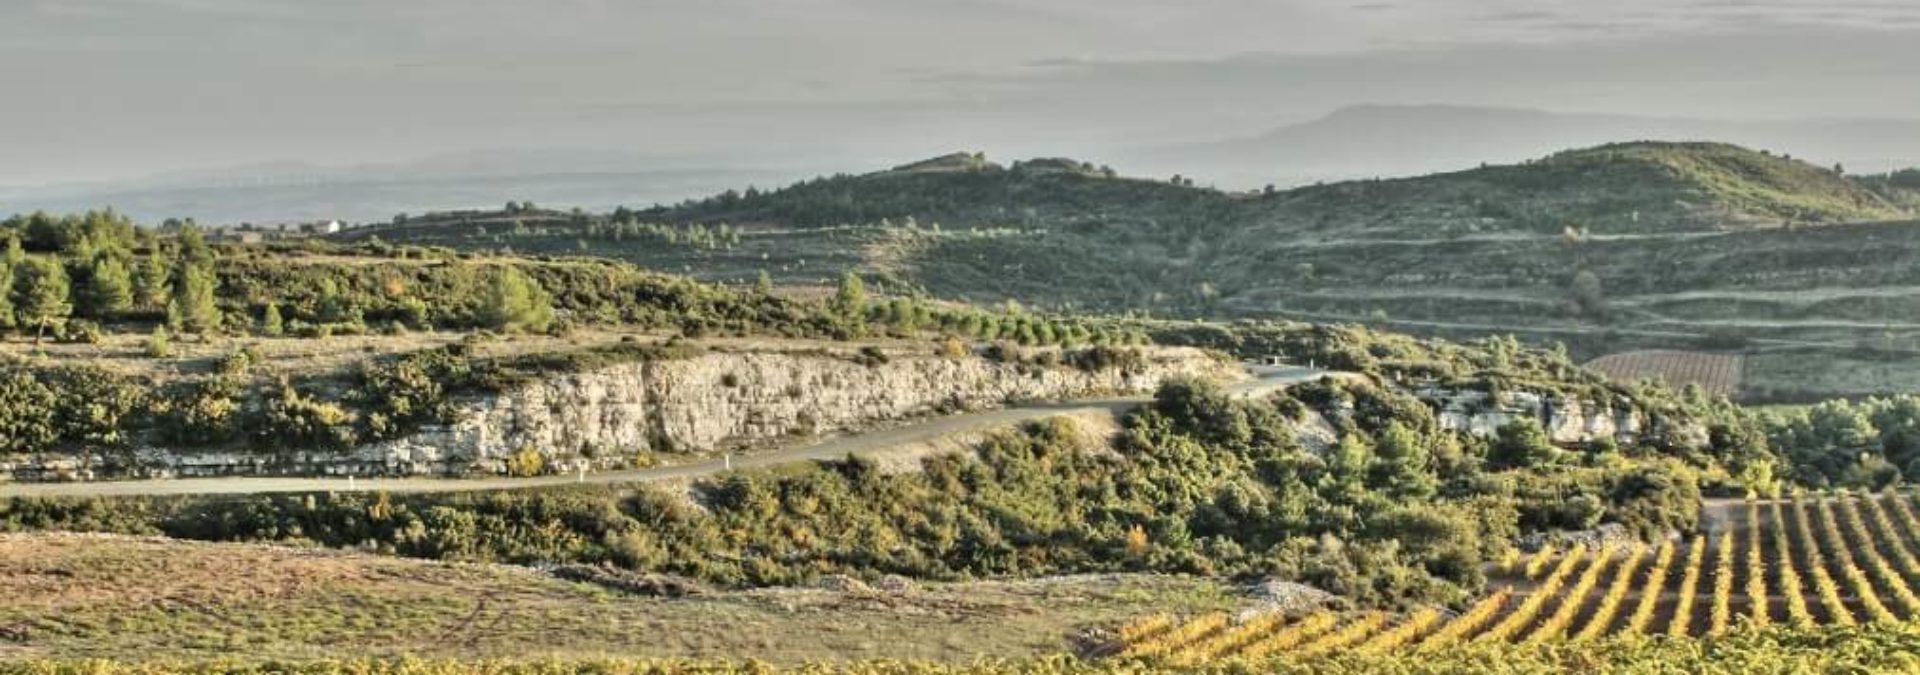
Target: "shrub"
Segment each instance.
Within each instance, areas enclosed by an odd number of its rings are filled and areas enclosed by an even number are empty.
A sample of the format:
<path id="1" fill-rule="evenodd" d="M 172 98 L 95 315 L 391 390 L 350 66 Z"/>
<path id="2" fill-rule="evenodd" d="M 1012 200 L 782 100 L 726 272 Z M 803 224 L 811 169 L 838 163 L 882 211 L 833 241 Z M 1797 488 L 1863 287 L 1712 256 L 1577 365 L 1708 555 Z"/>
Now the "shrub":
<path id="1" fill-rule="evenodd" d="M 145 343 L 144 352 L 147 357 L 156 359 L 171 358 L 173 354 L 169 333 L 164 326 L 156 326 Z"/>
<path id="2" fill-rule="evenodd" d="M 532 447 L 522 447 L 509 455 L 505 460 L 505 469 L 508 475 L 518 477 L 529 477 L 541 475 L 547 472 L 547 457 L 537 449 Z"/>

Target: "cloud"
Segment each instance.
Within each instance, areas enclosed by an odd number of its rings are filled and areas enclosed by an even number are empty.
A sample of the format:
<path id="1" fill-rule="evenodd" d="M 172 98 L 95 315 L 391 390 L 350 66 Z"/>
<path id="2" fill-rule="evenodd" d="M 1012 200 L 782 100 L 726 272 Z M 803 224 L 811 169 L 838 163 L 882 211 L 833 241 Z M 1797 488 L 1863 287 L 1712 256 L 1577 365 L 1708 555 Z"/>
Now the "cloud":
<path id="1" fill-rule="evenodd" d="M 1220 59 L 1100 60 L 1046 61 L 1004 78 L 983 78 L 977 86 L 1028 101 L 1080 101 L 1085 106 L 1183 111 L 1199 128 L 1244 125 L 1246 130 L 1312 116 L 1354 102 L 1491 104 L 1582 111 L 1723 118 L 1774 118 L 1808 116 L 1920 117 L 1920 94 L 1907 84 L 1920 77 L 1920 31 L 1827 29 L 1772 29 L 1716 34 L 1651 34 L 1626 38 L 1612 24 L 1559 21 L 1552 30 L 1581 35 L 1581 39 L 1539 43 L 1428 44 L 1353 54 L 1246 54 Z"/>

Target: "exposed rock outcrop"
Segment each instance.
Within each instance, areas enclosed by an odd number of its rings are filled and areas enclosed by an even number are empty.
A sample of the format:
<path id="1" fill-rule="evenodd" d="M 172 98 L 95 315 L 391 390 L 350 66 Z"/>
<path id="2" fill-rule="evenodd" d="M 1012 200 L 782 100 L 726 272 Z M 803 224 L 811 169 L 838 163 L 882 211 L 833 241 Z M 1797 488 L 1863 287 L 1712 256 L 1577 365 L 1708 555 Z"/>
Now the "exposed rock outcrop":
<path id="1" fill-rule="evenodd" d="M 291 452 L 268 455 L 238 452 L 184 454 L 151 447 L 136 451 L 132 473 L 150 475 L 330 474 L 341 475 L 418 475 L 504 472 L 508 457 L 525 449 L 540 453 L 545 466 L 558 471 L 627 466 L 640 456 L 749 448 L 945 411 L 994 407 L 1020 401 L 1070 399 L 1110 393 L 1147 394 L 1170 376 L 1191 376 L 1230 380 L 1247 377 L 1240 366 L 1192 348 L 1151 348 L 1137 365 L 1098 369 L 1002 362 L 978 357 L 950 358 L 922 354 L 896 355 L 879 362 L 823 352 L 714 352 L 691 358 L 621 364 L 589 372 L 556 376 L 503 393 L 464 401 L 450 424 L 425 428 L 408 437 L 340 452 Z M 13 468 L 22 478 L 93 477 L 76 460 L 59 459 Z"/>
<path id="2" fill-rule="evenodd" d="M 1507 392 L 1496 402 L 1487 392 L 1469 389 L 1452 389 L 1430 386 L 1414 389 L 1413 394 L 1436 407 L 1436 416 L 1441 427 L 1489 438 L 1503 426 L 1518 419 L 1533 419 L 1539 422 L 1553 442 L 1565 444 L 1583 443 L 1609 437 L 1621 445 L 1631 445 L 1646 437 L 1658 435 L 1688 447 L 1700 447 L 1708 444 L 1707 429 L 1696 422 L 1679 422 L 1655 415 L 1633 406 L 1600 404 L 1575 398 L 1544 395 L 1528 391 Z"/>

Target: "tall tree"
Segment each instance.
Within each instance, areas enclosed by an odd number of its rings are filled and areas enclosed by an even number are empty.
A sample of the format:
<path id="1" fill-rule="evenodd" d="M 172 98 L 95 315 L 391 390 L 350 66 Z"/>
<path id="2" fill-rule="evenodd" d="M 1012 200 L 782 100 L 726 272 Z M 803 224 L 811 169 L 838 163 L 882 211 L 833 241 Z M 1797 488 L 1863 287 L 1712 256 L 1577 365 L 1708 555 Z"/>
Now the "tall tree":
<path id="1" fill-rule="evenodd" d="M 840 318 L 850 333 L 857 336 L 866 332 L 867 297 L 863 279 L 851 269 L 843 272 L 835 295 L 829 300 L 829 310 Z"/>
<path id="2" fill-rule="evenodd" d="M 9 237 L 4 257 L 0 257 L 0 329 L 15 327 L 16 312 L 12 299 L 19 262 L 24 260 L 24 252 L 20 251 L 18 238 Z"/>
<path id="3" fill-rule="evenodd" d="M 179 236 L 180 248 L 180 257 L 186 264 L 203 265 L 210 265 L 214 262 L 216 254 L 207 243 L 203 231 L 196 225 L 189 224 L 182 228 Z"/>
<path id="4" fill-rule="evenodd" d="M 29 259 L 20 270 L 15 290 L 17 310 L 21 324 L 35 326 L 35 344 L 40 344 L 47 328 L 65 320 L 72 313 L 73 307 L 70 301 L 70 285 L 63 265 L 57 260 L 50 258 Z"/>
<path id="5" fill-rule="evenodd" d="M 1375 447 L 1376 463 L 1373 473 L 1372 487 L 1389 491 L 1403 498 L 1412 499 L 1425 499 L 1432 496 L 1438 488 L 1438 482 L 1432 471 L 1432 454 L 1423 437 L 1396 419 L 1380 435 Z"/>
<path id="6" fill-rule="evenodd" d="M 156 243 L 142 263 L 134 277 L 134 294 L 136 303 L 143 308 L 154 309 L 164 307 L 169 300 L 171 271 L 165 258 Z"/>
<path id="7" fill-rule="evenodd" d="M 863 280 L 852 270 L 844 271 L 832 302 L 832 309 L 843 317 L 851 319 L 863 318 L 867 307 L 867 298 Z"/>
<path id="8" fill-rule="evenodd" d="M 168 309 L 169 323 L 185 331 L 201 334 L 219 331 L 223 318 L 217 306 L 218 281 L 209 264 L 197 264 L 185 259 L 174 274 L 173 295 Z"/>
<path id="9" fill-rule="evenodd" d="M 93 263 L 85 297 L 84 314 L 95 317 L 109 316 L 129 309 L 133 303 L 133 286 L 131 276 L 125 264 L 111 255 L 100 255 Z"/>

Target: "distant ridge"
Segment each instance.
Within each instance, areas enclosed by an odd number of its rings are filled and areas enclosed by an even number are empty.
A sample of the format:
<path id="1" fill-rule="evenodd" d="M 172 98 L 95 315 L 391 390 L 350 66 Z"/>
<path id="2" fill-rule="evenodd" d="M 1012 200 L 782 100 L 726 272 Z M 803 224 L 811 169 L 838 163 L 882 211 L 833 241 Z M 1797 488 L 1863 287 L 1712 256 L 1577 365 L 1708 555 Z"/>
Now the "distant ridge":
<path id="1" fill-rule="evenodd" d="M 1787 150 L 1829 166 L 1837 162 L 1856 172 L 1878 172 L 1920 165 L 1920 120 L 1873 119 L 1736 122 L 1702 119 L 1561 113 L 1527 109 L 1452 105 L 1368 105 L 1343 107 L 1323 117 L 1250 136 L 1141 150 L 1121 158 L 1128 163 L 1160 172 L 1182 170 L 1233 187 L 1255 187 L 1272 181 L 1283 185 L 1349 178 L 1410 176 L 1487 163 L 1512 163 L 1573 147 L 1588 147 L 1625 139 L 1649 139 L 1667 141 L 1723 141 L 1757 149 Z"/>

